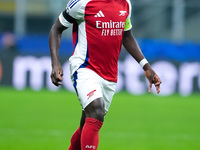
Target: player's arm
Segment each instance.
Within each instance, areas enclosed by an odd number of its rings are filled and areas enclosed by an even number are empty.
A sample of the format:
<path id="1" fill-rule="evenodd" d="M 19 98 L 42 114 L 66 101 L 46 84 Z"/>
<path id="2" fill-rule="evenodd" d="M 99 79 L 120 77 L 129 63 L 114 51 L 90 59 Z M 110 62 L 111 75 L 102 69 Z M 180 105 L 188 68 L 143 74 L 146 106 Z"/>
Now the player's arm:
<path id="1" fill-rule="evenodd" d="M 145 58 L 137 42 L 131 32 L 131 30 L 128 30 L 124 32 L 123 39 L 123 45 L 125 48 L 136 61 L 141 65 L 145 72 L 145 75 L 149 81 L 149 87 L 148 91 L 150 94 L 151 90 L 152 84 L 154 84 L 156 88 L 158 94 L 160 91 L 160 87 L 161 81 L 157 74 L 155 73 Z"/>
<path id="2" fill-rule="evenodd" d="M 57 86 L 61 85 L 62 83 L 60 82 L 64 79 L 62 77 L 63 75 L 63 71 L 60 65 L 59 60 L 59 51 L 61 40 L 62 32 L 72 25 L 75 21 L 80 19 L 80 20 L 84 18 L 84 7 L 82 7 L 82 5 L 85 1 L 76 1 L 70 0 L 72 1 L 69 1 L 66 8 L 59 16 L 59 17 L 53 25 L 50 31 L 49 38 L 49 44 L 51 55 L 52 65 L 52 69 L 51 78 L 53 83 Z"/>
<path id="3" fill-rule="evenodd" d="M 68 27 L 63 26 L 60 22 L 58 18 L 55 23 L 53 25 L 50 31 L 49 36 L 49 45 L 51 56 L 52 67 L 51 78 L 53 84 L 57 86 L 62 85 L 63 75 L 63 70 L 60 64 L 59 59 L 59 51 L 61 40 L 62 32 Z"/>

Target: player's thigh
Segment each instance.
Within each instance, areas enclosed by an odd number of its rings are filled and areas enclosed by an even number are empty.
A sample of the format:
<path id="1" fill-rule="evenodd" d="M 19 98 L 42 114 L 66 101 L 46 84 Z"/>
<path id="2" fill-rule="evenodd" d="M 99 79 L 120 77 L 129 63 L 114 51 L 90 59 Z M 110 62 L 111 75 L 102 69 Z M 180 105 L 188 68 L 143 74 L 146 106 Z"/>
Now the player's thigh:
<path id="1" fill-rule="evenodd" d="M 115 82 L 111 82 L 104 79 L 103 78 L 104 82 L 103 80 L 103 86 L 104 88 L 102 89 L 103 97 L 105 105 L 105 109 L 106 113 L 108 111 L 112 101 L 114 94 L 115 94 L 116 84 Z"/>
<path id="2" fill-rule="evenodd" d="M 93 101 L 99 98 L 103 98 L 102 88 L 101 84 L 98 79 L 98 76 L 94 72 L 90 70 L 85 68 L 82 68 L 77 70 L 77 77 L 75 83 L 76 81 L 76 87 L 75 87 L 77 92 L 78 98 L 83 108 L 83 110 Z"/>

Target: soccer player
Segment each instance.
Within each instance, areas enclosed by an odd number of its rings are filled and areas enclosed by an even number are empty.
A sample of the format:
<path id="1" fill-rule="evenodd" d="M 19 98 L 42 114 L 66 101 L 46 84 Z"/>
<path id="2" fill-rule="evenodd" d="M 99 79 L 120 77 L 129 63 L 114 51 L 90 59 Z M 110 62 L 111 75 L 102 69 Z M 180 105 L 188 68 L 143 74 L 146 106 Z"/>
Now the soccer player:
<path id="1" fill-rule="evenodd" d="M 66 8 L 59 16 L 59 17 L 50 30 L 49 41 L 52 63 L 52 69 L 51 78 L 53 83 L 57 86 L 62 85 L 63 75 L 63 71 L 59 62 L 59 50 L 62 32 L 72 24 L 73 24 L 73 42 L 74 52 L 69 61 L 72 81 L 82 108 L 82 115 L 79 128 L 76 130 L 71 139 L 71 143 L 68 150 L 95 150 L 98 148 L 99 136 L 99 131 L 103 124 L 104 117 L 110 106 L 115 90 L 117 79 L 117 73 L 118 69 L 117 65 L 122 43 L 130 54 L 142 67 L 146 76 L 149 81 L 149 87 L 148 91 L 151 92 L 152 83 L 154 84 L 158 94 L 160 91 L 160 87 L 161 81 L 156 73 L 153 71 L 148 62 L 143 55 L 134 37 L 131 32 L 132 25 L 130 20 L 131 14 L 131 5 L 130 0 L 70 0 Z"/>

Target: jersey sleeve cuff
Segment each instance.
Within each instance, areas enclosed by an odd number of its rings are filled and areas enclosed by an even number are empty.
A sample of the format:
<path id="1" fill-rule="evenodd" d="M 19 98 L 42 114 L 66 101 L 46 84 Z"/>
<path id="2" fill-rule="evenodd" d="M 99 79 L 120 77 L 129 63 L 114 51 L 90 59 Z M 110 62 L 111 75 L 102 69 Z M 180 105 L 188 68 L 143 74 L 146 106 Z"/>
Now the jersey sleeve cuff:
<path id="1" fill-rule="evenodd" d="M 124 30 L 124 31 L 128 31 L 132 29 L 132 24 L 129 28 L 125 29 Z"/>
<path id="2" fill-rule="evenodd" d="M 62 12 L 59 16 L 59 20 L 62 25 L 66 27 L 70 27 L 72 23 L 68 22 L 64 17 Z"/>

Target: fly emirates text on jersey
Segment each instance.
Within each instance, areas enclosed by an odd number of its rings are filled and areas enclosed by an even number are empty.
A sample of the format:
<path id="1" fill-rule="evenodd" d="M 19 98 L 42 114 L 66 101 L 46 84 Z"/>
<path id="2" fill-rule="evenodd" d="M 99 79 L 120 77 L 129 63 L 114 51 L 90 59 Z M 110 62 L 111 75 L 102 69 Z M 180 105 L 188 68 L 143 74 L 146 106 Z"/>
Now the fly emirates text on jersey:
<path id="1" fill-rule="evenodd" d="M 117 22 L 115 22 L 111 20 L 108 22 L 96 21 L 96 28 L 101 29 L 102 29 L 102 34 L 100 35 L 105 36 L 117 36 L 122 35 L 124 27 L 125 27 L 125 22 L 121 21 Z"/>

